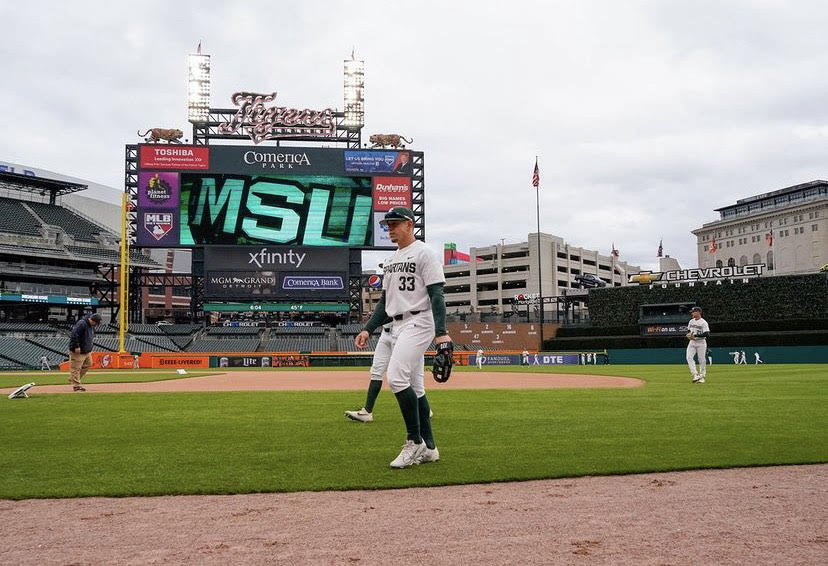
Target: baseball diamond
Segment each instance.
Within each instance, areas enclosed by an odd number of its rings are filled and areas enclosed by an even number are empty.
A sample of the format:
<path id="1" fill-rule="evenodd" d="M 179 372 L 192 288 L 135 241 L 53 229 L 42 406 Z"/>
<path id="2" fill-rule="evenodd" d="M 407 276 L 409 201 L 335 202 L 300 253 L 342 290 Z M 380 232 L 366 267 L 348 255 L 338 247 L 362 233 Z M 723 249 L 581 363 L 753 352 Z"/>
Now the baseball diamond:
<path id="1" fill-rule="evenodd" d="M 781 3 L 614 3 L 530 2 L 481 8 L 479 3 L 299 3 L 95 3 L 16 3 L 0 35 L 7 112 L 0 150 L 0 565 L 99 564 L 593 565 L 824 564 L 828 555 L 828 179 L 818 139 L 825 139 L 822 71 L 828 63 L 828 4 L 810 1 L 804 10 Z"/>

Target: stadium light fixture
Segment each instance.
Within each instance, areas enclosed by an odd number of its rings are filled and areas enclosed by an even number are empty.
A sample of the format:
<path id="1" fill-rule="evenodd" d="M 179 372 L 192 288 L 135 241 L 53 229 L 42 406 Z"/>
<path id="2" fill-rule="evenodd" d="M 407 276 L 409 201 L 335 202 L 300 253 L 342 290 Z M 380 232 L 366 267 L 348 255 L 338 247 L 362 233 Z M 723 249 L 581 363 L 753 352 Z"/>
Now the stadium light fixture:
<path id="1" fill-rule="evenodd" d="M 191 123 L 200 122 L 206 122 L 209 114 L 210 96 L 210 55 L 201 53 L 201 44 L 199 43 L 196 54 L 189 54 L 188 61 L 189 65 L 188 86 L 188 119 Z"/>
<path id="2" fill-rule="evenodd" d="M 345 128 L 356 130 L 361 129 L 364 125 L 364 100 L 363 96 L 364 88 L 364 61 L 355 59 L 353 51 L 350 59 L 344 61 L 344 120 L 343 124 Z"/>

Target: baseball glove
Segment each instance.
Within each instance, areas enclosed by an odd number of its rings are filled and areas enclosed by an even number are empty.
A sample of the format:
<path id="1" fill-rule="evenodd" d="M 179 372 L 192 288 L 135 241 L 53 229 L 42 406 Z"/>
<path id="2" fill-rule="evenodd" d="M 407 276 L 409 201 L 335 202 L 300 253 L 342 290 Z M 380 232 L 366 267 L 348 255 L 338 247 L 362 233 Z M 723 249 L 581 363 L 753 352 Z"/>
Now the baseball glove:
<path id="1" fill-rule="evenodd" d="M 692 332 L 689 332 L 685 334 L 685 336 L 688 340 L 692 340 L 695 336 Z"/>
<path id="2" fill-rule="evenodd" d="M 432 371 L 433 376 L 435 380 L 440 383 L 447 382 L 450 376 L 453 364 L 453 346 L 452 342 L 445 342 L 437 345 Z"/>

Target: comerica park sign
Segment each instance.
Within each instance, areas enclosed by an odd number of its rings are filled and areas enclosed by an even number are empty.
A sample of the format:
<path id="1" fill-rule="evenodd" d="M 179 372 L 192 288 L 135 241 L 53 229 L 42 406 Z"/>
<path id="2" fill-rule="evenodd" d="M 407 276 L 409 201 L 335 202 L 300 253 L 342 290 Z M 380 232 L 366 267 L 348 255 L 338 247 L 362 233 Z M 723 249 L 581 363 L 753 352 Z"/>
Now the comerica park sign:
<path id="1" fill-rule="evenodd" d="M 670 285 L 679 286 L 684 283 L 688 286 L 703 285 L 715 285 L 732 284 L 737 281 L 747 283 L 750 278 L 761 276 L 765 269 L 765 264 L 752 264 L 748 265 L 686 269 L 657 272 L 644 271 L 630 276 L 629 282 L 644 285 L 649 284 L 650 288 L 657 286 L 666 287 Z"/>

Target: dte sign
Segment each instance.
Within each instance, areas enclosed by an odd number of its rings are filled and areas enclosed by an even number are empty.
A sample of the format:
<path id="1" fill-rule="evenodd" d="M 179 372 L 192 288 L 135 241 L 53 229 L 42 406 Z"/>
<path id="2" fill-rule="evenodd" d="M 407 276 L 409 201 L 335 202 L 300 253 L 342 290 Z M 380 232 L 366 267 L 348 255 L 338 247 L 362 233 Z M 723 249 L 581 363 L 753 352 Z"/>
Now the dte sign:
<path id="1" fill-rule="evenodd" d="M 563 355 L 542 355 L 542 361 L 543 365 L 562 365 L 566 363 Z"/>

